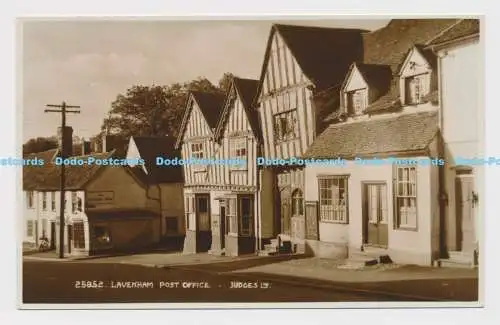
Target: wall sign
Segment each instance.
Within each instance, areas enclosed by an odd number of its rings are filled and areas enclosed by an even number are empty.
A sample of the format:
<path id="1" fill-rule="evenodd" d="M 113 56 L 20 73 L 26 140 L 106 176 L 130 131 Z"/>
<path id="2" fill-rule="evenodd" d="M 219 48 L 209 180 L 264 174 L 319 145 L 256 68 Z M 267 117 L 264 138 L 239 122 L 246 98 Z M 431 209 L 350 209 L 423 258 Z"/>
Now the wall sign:
<path id="1" fill-rule="evenodd" d="M 87 207 L 90 208 L 94 208 L 109 207 L 114 205 L 114 192 L 112 191 L 90 191 L 86 193 L 86 199 Z"/>

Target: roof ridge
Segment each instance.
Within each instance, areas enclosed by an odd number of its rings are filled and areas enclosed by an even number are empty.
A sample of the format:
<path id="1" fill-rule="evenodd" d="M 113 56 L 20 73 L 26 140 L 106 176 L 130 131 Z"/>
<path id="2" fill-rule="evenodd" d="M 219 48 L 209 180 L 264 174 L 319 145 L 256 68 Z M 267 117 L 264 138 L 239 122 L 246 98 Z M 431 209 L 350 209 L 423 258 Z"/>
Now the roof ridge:
<path id="1" fill-rule="evenodd" d="M 466 19 L 461 18 L 463 19 L 457 19 L 457 21 L 446 28 L 445 28 L 440 32 L 436 34 L 436 35 L 422 45 L 426 46 L 430 44 L 436 39 L 441 36 L 445 33 L 453 28 Z"/>

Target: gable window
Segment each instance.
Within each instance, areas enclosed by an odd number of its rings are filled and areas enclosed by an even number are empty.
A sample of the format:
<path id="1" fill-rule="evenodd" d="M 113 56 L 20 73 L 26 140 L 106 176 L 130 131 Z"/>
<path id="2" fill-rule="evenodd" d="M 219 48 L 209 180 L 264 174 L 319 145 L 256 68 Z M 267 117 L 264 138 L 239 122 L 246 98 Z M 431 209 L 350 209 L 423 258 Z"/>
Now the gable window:
<path id="1" fill-rule="evenodd" d="M 26 203 L 29 209 L 33 208 L 33 204 L 35 200 L 33 191 L 27 191 L 26 194 Z"/>
<path id="2" fill-rule="evenodd" d="M 366 108 L 366 93 L 367 95 L 366 89 L 358 89 L 360 90 L 351 91 L 347 93 L 348 107 L 349 113 L 355 115 L 359 115 L 363 113 Z"/>
<path id="3" fill-rule="evenodd" d="M 56 210 L 56 192 L 51 192 L 51 210 L 54 211 Z"/>
<path id="4" fill-rule="evenodd" d="M 194 143 L 192 144 L 191 145 L 191 156 L 196 159 L 203 159 L 204 157 L 203 143 Z"/>
<path id="5" fill-rule="evenodd" d="M 42 208 L 43 210 L 47 210 L 47 192 L 42 192 Z"/>
<path id="6" fill-rule="evenodd" d="M 424 98 L 428 93 L 428 87 L 426 87 L 428 76 L 428 74 L 421 74 L 405 78 L 405 99 L 406 104 L 410 105 L 414 105 L 422 103 Z"/>
<path id="7" fill-rule="evenodd" d="M 319 178 L 319 190 L 320 220 L 323 222 L 348 223 L 347 201 L 348 195 L 348 180 L 347 176 L 328 176 L 330 177 Z"/>
<path id="8" fill-rule="evenodd" d="M 275 114 L 273 118 L 274 122 L 274 131 L 275 141 L 286 141 L 294 139 L 298 137 L 298 132 L 297 113 L 295 109 L 293 110 L 277 114 Z"/>
<path id="9" fill-rule="evenodd" d="M 395 224 L 396 228 L 407 228 L 414 229 L 417 225 L 417 210 L 416 206 L 417 202 L 416 183 L 416 167 L 396 167 L 395 192 L 395 199 L 396 211 L 395 218 L 396 216 Z"/>
<path id="10" fill-rule="evenodd" d="M 241 137 L 237 138 L 232 138 L 230 141 L 231 158 L 246 162 L 247 161 L 247 139 L 244 137 Z M 231 165 L 232 170 L 233 169 L 245 169 L 246 165 L 246 163 L 245 164 L 237 165 Z"/>

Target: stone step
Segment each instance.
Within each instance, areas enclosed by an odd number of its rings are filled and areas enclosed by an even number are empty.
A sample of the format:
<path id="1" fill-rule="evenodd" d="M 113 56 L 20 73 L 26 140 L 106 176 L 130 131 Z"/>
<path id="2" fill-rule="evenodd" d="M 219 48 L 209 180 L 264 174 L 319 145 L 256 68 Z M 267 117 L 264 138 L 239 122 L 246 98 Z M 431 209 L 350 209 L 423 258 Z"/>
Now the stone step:
<path id="1" fill-rule="evenodd" d="M 273 256 L 280 255 L 278 254 L 280 253 L 271 251 L 263 250 L 258 252 L 258 256 Z"/>
<path id="2" fill-rule="evenodd" d="M 475 260 L 474 252 L 448 251 L 449 258 L 438 259 L 438 266 L 444 267 L 463 268 L 472 268 L 476 267 Z"/>
<path id="3" fill-rule="evenodd" d="M 265 246 L 264 244 L 264 249 L 265 251 L 274 252 L 278 250 L 278 247 L 271 244 L 266 244 Z"/>

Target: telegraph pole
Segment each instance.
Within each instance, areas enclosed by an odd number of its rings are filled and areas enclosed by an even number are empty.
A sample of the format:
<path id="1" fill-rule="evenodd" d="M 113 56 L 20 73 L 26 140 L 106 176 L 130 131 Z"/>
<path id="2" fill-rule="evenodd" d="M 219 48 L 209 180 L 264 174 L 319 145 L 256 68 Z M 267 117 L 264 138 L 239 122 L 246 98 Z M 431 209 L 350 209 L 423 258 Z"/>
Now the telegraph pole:
<path id="1" fill-rule="evenodd" d="M 65 222 L 64 218 L 65 206 L 65 167 L 64 160 L 60 167 L 60 215 L 59 238 L 59 258 L 64 259 L 64 236 Z M 78 110 L 67 110 L 67 108 L 80 108 L 80 106 L 76 106 L 68 105 L 63 101 L 61 105 L 46 104 L 47 107 L 60 108 L 58 109 L 45 109 L 44 113 L 45 112 L 52 112 L 61 113 L 61 139 L 60 154 L 63 161 L 66 157 L 65 139 L 66 135 L 66 113 L 73 113 L 78 114 L 81 112 Z M 70 244 L 68 241 L 68 245 Z"/>

